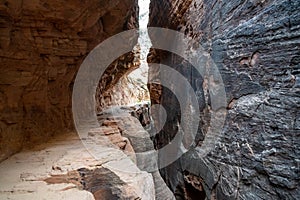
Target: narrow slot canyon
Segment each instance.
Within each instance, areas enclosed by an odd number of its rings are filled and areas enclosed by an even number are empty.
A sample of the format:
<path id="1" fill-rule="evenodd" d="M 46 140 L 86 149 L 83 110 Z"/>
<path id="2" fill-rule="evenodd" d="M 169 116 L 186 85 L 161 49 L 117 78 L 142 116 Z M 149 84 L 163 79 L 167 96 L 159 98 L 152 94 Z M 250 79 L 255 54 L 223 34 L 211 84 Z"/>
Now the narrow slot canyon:
<path id="1" fill-rule="evenodd" d="M 65 0 L 37 0 L 31 1 L 1 0 L 0 8 L 0 199 L 91 199 L 99 200 L 128 199 L 155 200 L 221 200 L 225 199 L 264 200 L 300 199 L 300 22 L 300 1 L 296 0 L 184 0 Z"/>

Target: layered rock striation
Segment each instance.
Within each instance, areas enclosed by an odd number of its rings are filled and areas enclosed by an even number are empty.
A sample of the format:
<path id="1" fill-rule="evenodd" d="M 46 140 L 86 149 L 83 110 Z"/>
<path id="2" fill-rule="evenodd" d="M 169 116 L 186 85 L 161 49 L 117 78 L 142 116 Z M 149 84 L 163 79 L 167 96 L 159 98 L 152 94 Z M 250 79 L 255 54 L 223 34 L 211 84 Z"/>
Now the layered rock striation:
<path id="1" fill-rule="evenodd" d="M 64 1 L 29 1 L 7 0 L 0 3 L 0 60 L 1 64 L 0 83 L 0 161 L 21 149 L 24 144 L 47 140 L 50 136 L 68 129 L 72 128 L 71 97 L 74 79 L 82 61 L 93 48 L 108 37 L 125 30 L 137 27 L 137 0 L 121 0 Z M 119 72 L 124 73 L 120 70 L 114 72 L 117 78 Z M 104 84 L 113 84 L 105 80 Z"/>

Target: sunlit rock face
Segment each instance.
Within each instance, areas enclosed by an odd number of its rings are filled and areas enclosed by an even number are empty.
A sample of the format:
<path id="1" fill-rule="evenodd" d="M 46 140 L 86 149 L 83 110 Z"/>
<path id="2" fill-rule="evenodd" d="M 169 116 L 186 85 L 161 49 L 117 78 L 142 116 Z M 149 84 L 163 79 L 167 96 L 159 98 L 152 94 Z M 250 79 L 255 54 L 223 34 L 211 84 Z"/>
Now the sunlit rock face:
<path id="1" fill-rule="evenodd" d="M 139 59 L 139 54 L 138 50 L 134 50 L 123 55 L 118 58 L 111 64 L 107 68 L 101 78 L 98 85 L 95 96 L 96 102 L 96 108 L 97 112 L 101 112 L 104 109 L 110 106 L 117 105 L 126 105 L 131 103 L 131 96 L 135 101 L 137 100 L 131 92 L 135 92 L 134 89 L 130 90 L 127 79 L 126 78 L 129 73 L 138 68 L 140 64 Z"/>
<path id="2" fill-rule="evenodd" d="M 77 70 L 85 57 L 95 46 L 108 37 L 125 30 L 137 27 L 137 1 L 133 0 L 99 0 L 83 1 L 79 0 L 65 1 L 45 1 L 41 0 L 29 1 L 8 0 L 0 2 L 0 52 L 1 56 L 0 89 L 0 161 L 19 150 L 27 143 L 45 140 L 56 133 L 72 127 L 71 96 L 73 85 Z"/>
<path id="3" fill-rule="evenodd" d="M 149 18 L 149 6 L 150 0 L 138 0 L 139 8 L 139 14 L 138 18 L 139 30 L 137 30 L 139 35 L 137 43 L 133 51 L 127 54 L 123 55 L 114 62 L 110 66 L 106 71 L 99 83 L 97 90 L 96 96 L 97 104 L 97 111 L 99 112 L 104 109 L 110 106 L 119 105 L 130 105 L 139 103 L 143 101 L 150 101 L 150 97 L 149 92 L 147 87 L 148 79 L 148 70 L 147 55 L 149 50 L 151 46 L 151 42 L 149 37 L 147 33 L 147 26 Z"/>
<path id="4" fill-rule="evenodd" d="M 300 195 L 299 184 L 299 178 L 300 143 L 299 138 L 300 120 L 300 85 L 299 62 L 300 28 L 299 1 L 278 0 L 272 1 L 243 1 L 191 0 L 187 1 L 151 0 L 150 26 L 164 27 L 179 31 L 192 38 L 208 52 L 221 74 L 225 87 L 227 99 L 227 115 L 221 136 L 213 149 L 204 157 L 200 157 L 198 152 L 210 126 L 211 101 L 208 97 L 207 80 L 203 77 L 195 75 L 193 67 L 176 55 L 158 50 L 153 50 L 148 58 L 149 62 L 159 62 L 169 65 L 184 75 L 198 94 L 202 94 L 199 99 L 200 117 L 200 126 L 196 138 L 197 148 L 191 149 L 176 162 L 161 170 L 161 174 L 178 199 L 298 199 Z M 154 84 L 149 86 L 152 102 L 162 104 L 165 108 L 168 115 L 164 129 L 153 139 L 157 149 L 171 142 L 178 129 L 178 123 L 182 114 L 177 100 L 170 90 Z M 152 70 L 150 65 L 149 77 L 159 75 L 159 71 Z M 187 54 L 192 53 L 190 49 Z"/>
<path id="5" fill-rule="evenodd" d="M 136 78 L 126 75 L 124 75 L 124 76 L 120 78 L 118 82 L 110 89 L 106 91 L 100 95 L 99 110 L 101 110 L 108 107 L 116 105 L 132 105 L 137 104 L 144 101 L 149 101 L 150 99 L 149 93 L 147 87 L 147 86 L 140 78 Z"/>

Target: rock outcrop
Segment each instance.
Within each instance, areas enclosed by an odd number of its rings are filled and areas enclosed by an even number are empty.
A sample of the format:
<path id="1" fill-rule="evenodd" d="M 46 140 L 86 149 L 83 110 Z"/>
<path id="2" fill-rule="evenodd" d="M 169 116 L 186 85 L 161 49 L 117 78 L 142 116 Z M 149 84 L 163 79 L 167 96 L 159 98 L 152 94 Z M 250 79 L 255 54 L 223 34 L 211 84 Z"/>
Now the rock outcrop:
<path id="1" fill-rule="evenodd" d="M 210 115 L 214 112 L 211 106 L 210 92 L 207 88 L 208 78 L 197 75 L 192 65 L 182 58 L 171 53 L 153 49 L 148 59 L 151 62 L 158 62 L 171 66 L 185 76 L 199 96 L 200 124 L 196 138 L 196 146 L 192 148 L 178 160 L 160 171 L 165 180 L 178 199 L 300 199 L 299 180 L 300 143 L 299 138 L 300 126 L 300 76 L 299 72 L 300 44 L 300 26 L 299 1 L 280 0 L 270 1 L 249 0 L 245 1 L 190 0 L 186 1 L 152 0 L 149 26 L 164 27 L 176 30 L 197 41 L 189 44 L 192 48 L 184 49 L 188 55 L 193 53 L 193 46 L 201 45 L 211 57 L 218 68 L 224 83 L 227 99 L 226 105 L 227 115 L 221 134 L 213 150 L 203 157 L 200 156 L 201 144 L 206 137 L 210 121 Z M 168 115 L 166 123 L 162 131 L 155 136 L 154 141 L 156 148 L 160 148 L 168 144 L 177 132 L 180 119 L 183 115 L 180 111 L 180 106 L 171 90 L 152 83 L 149 87 L 152 102 L 162 104 Z M 159 71 L 151 70 L 151 65 L 149 77 L 159 75 Z M 158 117 L 156 121 L 163 120 Z"/>
<path id="2" fill-rule="evenodd" d="M 149 118 L 149 110 L 147 109 L 140 113 L 140 109 L 145 108 L 147 104 L 144 106 L 138 104 L 139 110 L 134 107 L 124 106 L 114 106 L 98 114 L 98 118 L 99 122 L 103 126 L 107 126 L 110 130 L 112 126 L 116 130 L 108 132 L 104 130 L 103 133 L 107 132 L 111 138 L 110 142 L 119 141 L 121 139 L 115 139 L 121 136 L 125 139 L 123 139 L 126 146 L 121 148 L 118 142 L 116 144 L 117 147 L 123 150 L 125 154 L 131 158 L 135 163 L 138 168 L 142 171 L 147 171 L 151 173 L 153 178 L 155 191 L 155 197 L 151 197 L 154 199 L 160 199 L 171 200 L 175 199 L 174 195 L 167 186 L 160 174 L 157 167 L 157 153 L 155 150 L 149 134 L 143 127 L 142 124 L 143 121 L 139 121 L 141 114 L 145 118 Z M 121 165 L 117 167 L 120 171 L 127 170 L 126 165 Z M 99 138 L 94 141 L 99 141 Z M 120 134 L 120 136 L 116 135 Z"/>
<path id="3" fill-rule="evenodd" d="M 0 59 L 1 64 L 0 83 L 0 162 L 21 149 L 27 143 L 47 140 L 50 136 L 68 129 L 72 128 L 71 96 L 74 79 L 81 63 L 88 53 L 97 45 L 108 37 L 125 30 L 137 27 L 137 0 L 131 0 L 119 1 L 121 0 L 61 1 L 57 0 L 49 1 L 40 0 L 34 1 L 5 0 L 0 3 Z M 116 71 L 115 77 L 120 77 Z"/>

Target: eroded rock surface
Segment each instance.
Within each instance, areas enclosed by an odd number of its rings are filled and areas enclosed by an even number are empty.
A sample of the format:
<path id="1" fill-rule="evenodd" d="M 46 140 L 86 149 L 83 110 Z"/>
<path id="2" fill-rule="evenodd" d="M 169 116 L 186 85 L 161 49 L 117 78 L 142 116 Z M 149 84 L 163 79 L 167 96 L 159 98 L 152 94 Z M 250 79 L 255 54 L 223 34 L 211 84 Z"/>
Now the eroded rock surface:
<path id="1" fill-rule="evenodd" d="M 200 126 L 196 138 L 197 147 L 191 149 L 175 163 L 161 170 L 161 174 L 178 199 L 196 199 L 192 196 L 198 194 L 198 199 L 300 199 L 299 184 L 300 178 L 299 174 L 300 148 L 299 133 L 300 77 L 299 73 L 300 39 L 300 26 L 299 1 L 278 0 L 272 1 L 242 1 L 238 0 L 224 1 L 188 0 L 190 1 L 151 0 L 151 7 L 150 26 L 166 27 L 177 30 L 196 41 L 189 43 L 190 49 L 185 49 L 186 55 L 193 54 L 193 49 L 200 45 L 208 52 L 220 71 L 225 87 L 227 98 L 227 117 L 222 132 L 222 136 L 217 142 L 214 149 L 205 157 L 199 156 L 202 142 L 206 136 L 210 121 L 210 116 L 213 111 L 207 85 L 209 79 L 199 76 L 188 62 L 176 55 L 158 50 L 153 50 L 148 59 L 151 62 L 159 62 L 168 65 L 177 70 L 186 77 L 198 95 L 201 115 Z M 153 84 L 149 87 L 153 103 L 161 103 L 168 114 L 167 121 L 162 131 L 156 135 L 154 142 L 157 148 L 161 148 L 170 142 L 177 132 L 180 119 L 184 113 L 180 113 L 180 106 L 171 90 L 157 85 Z M 159 71 L 152 70 L 150 65 L 149 77 L 159 76 Z M 204 189 L 205 195 L 200 195 Z M 155 121 L 160 121 L 159 116 Z"/>
<path id="2" fill-rule="evenodd" d="M 111 84 L 103 84 L 110 86 L 106 91 L 104 88 L 100 89 L 100 84 L 98 88 L 96 96 L 97 100 L 97 104 L 98 112 L 110 106 L 119 105 L 119 106 L 124 105 L 134 105 L 144 101 L 150 101 L 149 91 L 146 84 L 142 82 L 139 78 L 128 76 L 129 72 L 139 66 L 139 63 L 130 68 L 124 69 L 123 76 L 119 78 L 117 83 Z M 134 61 L 128 61 L 126 65 L 130 65 Z M 114 73 L 105 73 L 108 77 Z M 117 73 L 121 75 L 123 73 Z M 103 90 L 105 92 L 100 92 Z"/>
<path id="3" fill-rule="evenodd" d="M 0 199 L 97 199 L 146 199 L 150 200 L 155 199 L 155 196 L 167 198 L 167 194 L 172 195 L 161 178 L 158 172 L 151 174 L 139 169 L 137 166 L 138 159 L 135 153 L 139 150 L 144 151 L 146 147 L 151 148 L 152 143 L 147 134 L 137 119 L 131 116 L 128 112 L 123 110 L 114 115 L 109 111 L 99 117 L 101 127 L 89 131 L 87 138 L 80 138 L 89 145 L 84 146 L 78 135 L 72 134 L 67 134 L 53 139 L 47 143 L 26 151 L 16 154 L 0 164 Z M 157 187 L 160 194 L 155 191 Z M 93 155 L 97 156 L 97 160 Z"/>
<path id="4" fill-rule="evenodd" d="M 114 106 L 98 114 L 99 123 L 105 126 L 114 127 L 118 129 L 121 134 L 123 138 L 126 138 L 127 149 L 123 149 L 124 153 L 128 155 L 136 164 L 139 169 L 143 171 L 147 171 L 151 173 L 153 178 L 155 191 L 155 197 L 152 199 L 160 199 L 171 200 L 176 199 L 162 178 L 158 170 L 157 159 L 157 151 L 155 151 L 152 140 L 151 142 L 149 133 L 143 128 L 142 123 L 138 118 L 132 116 L 132 112 L 136 112 L 135 107 L 123 106 Z M 118 166 L 119 169 L 127 169 L 122 166 Z M 135 106 L 143 108 L 142 104 Z M 110 141 L 113 142 L 113 140 Z"/>
<path id="5" fill-rule="evenodd" d="M 63 130 L 72 128 L 71 97 L 74 79 L 81 63 L 88 53 L 97 45 L 108 37 L 125 30 L 137 27 L 137 0 L 113 0 L 105 1 L 101 0 L 83 1 L 79 0 L 65 1 L 54 0 L 50 1 L 39 0 L 32 1 L 6 0 L 0 2 L 0 60 L 1 64 L 0 81 L 0 161 L 21 149 L 24 144 L 29 142 L 44 141 L 54 134 Z M 120 77 L 116 71 L 115 77 Z M 106 80 L 105 83 L 111 84 Z"/>

